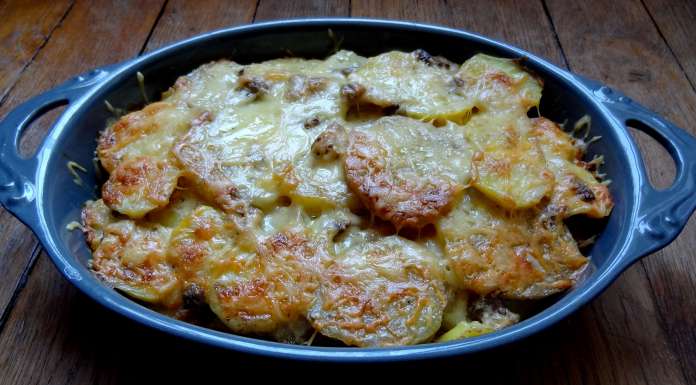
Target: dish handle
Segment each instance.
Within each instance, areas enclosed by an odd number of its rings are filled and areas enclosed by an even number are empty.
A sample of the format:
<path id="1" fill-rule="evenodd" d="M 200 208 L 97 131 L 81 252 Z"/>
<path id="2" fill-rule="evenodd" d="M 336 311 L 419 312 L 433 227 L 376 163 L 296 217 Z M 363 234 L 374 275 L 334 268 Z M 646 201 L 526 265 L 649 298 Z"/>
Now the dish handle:
<path id="1" fill-rule="evenodd" d="M 627 265 L 647 255 L 664 247 L 675 239 L 686 225 L 691 215 L 696 209 L 696 138 L 660 116 L 635 102 L 626 96 L 594 81 L 576 76 L 581 82 L 590 88 L 593 93 L 622 125 L 636 128 L 649 135 L 664 147 L 673 159 L 676 167 L 676 175 L 672 185 L 664 189 L 657 189 L 649 183 L 645 183 L 641 188 L 642 195 L 638 209 L 638 221 L 633 232 L 634 236 L 627 251 Z M 647 181 L 647 174 L 643 165 L 641 172 Z"/>
<path id="2" fill-rule="evenodd" d="M 77 76 L 50 90 L 34 97 L 16 107 L 8 113 L 0 123 L 0 204 L 30 228 L 34 229 L 38 223 L 37 211 L 34 206 L 35 200 L 35 180 L 39 160 L 36 155 L 26 157 L 21 155 L 19 148 L 21 138 L 26 128 L 38 118 L 55 107 L 73 103 L 86 93 L 93 86 L 101 81 L 110 73 L 116 65 L 93 70 L 85 74 Z"/>

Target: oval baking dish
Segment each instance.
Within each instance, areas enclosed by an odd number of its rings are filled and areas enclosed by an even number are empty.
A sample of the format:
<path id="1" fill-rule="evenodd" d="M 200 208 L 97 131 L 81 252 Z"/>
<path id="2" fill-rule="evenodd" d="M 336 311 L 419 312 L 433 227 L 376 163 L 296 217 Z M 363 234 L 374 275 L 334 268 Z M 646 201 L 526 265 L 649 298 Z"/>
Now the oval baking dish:
<path id="1" fill-rule="evenodd" d="M 270 22 L 215 31 L 174 44 L 132 60 L 97 69 L 73 79 L 22 104 L 9 113 L 0 124 L 0 203 L 34 231 L 61 273 L 87 295 L 103 305 L 134 320 L 174 335 L 225 348 L 286 358 L 345 361 L 377 361 L 426 358 L 475 352 L 518 340 L 552 325 L 598 295 L 625 269 L 640 258 L 665 246 L 678 235 L 696 207 L 696 138 L 609 88 L 565 71 L 523 50 L 470 33 L 441 27 L 404 22 L 357 19 L 310 19 Z M 393 348 L 348 348 L 299 346 L 266 341 L 203 328 L 164 316 L 133 301 L 106 286 L 88 270 L 91 254 L 80 232 L 67 230 L 69 223 L 78 219 L 83 202 L 94 197 L 96 181 L 93 159 L 96 138 L 112 115 L 105 107 L 105 99 L 119 109 L 141 104 L 143 99 L 136 77 L 137 71 L 145 75 L 147 97 L 154 101 L 178 77 L 211 60 L 229 58 L 242 63 L 256 62 L 284 56 L 289 52 L 299 57 L 322 58 L 335 50 L 337 45 L 362 55 L 374 55 L 391 50 L 411 51 L 420 48 L 460 63 L 475 53 L 522 59 L 525 66 L 539 75 L 544 82 L 541 114 L 557 122 L 577 120 L 587 114 L 591 119 L 591 134 L 603 137 L 590 148 L 588 156 L 603 154 L 615 206 L 589 254 L 594 268 L 577 285 L 541 312 L 515 325 L 493 333 L 458 341 Z M 626 123 L 643 130 L 663 145 L 675 160 L 676 177 L 672 187 L 658 191 L 649 183 L 640 154 L 626 128 Z M 18 147 L 22 131 L 36 118 L 57 105 L 68 103 L 68 107 L 49 132 L 36 154 L 28 158 L 20 157 Z M 81 183 L 73 183 L 74 176 L 66 165 L 70 160 L 85 167 Z"/>

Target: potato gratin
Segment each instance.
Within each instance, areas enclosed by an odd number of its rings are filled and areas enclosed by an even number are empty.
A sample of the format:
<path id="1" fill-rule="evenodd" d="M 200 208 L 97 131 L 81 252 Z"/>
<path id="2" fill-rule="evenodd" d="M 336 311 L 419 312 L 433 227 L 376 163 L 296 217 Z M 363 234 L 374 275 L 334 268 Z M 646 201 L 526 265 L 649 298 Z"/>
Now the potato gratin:
<path id="1" fill-rule="evenodd" d="M 563 220 L 571 216 L 606 217 L 613 206 L 606 184 L 599 180 L 595 162 L 581 161 L 586 144 L 546 118 L 528 118 L 528 111 L 539 105 L 543 84 L 514 61 L 478 54 L 460 66 L 420 50 L 411 53 L 389 52 L 368 59 L 343 50 L 322 61 L 288 58 L 246 65 L 224 60 L 209 63 L 178 79 L 161 100 L 122 117 L 102 131 L 97 148 L 98 159 L 109 175 L 99 200 L 87 202 L 82 215 L 84 232 L 93 253 L 90 269 L 106 283 L 157 310 L 186 321 L 291 343 L 312 343 L 316 336 L 354 346 L 394 346 L 471 337 L 506 327 L 521 319 L 514 305 L 569 289 L 588 263 Z"/>

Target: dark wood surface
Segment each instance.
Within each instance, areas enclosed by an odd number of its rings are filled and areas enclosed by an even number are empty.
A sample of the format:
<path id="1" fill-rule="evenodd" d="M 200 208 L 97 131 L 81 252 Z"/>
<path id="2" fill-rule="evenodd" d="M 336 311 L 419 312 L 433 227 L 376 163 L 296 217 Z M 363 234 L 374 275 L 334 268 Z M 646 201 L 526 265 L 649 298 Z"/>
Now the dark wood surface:
<path id="1" fill-rule="evenodd" d="M 90 68 L 122 60 L 207 30 L 271 19 L 308 16 L 340 16 L 396 18 L 436 23 L 477 32 L 522 47 L 558 65 L 613 86 L 683 127 L 696 133 L 696 2 L 661 0 L 578 1 L 550 0 L 516 1 L 386 1 L 372 0 L 294 1 L 270 0 L 217 1 L 153 0 L 131 1 L 50 1 L 0 0 L 0 117 L 22 101 Z M 139 383 L 151 379 L 163 381 L 215 377 L 228 382 L 238 381 L 245 370 L 263 375 L 280 374 L 295 380 L 323 379 L 312 365 L 274 360 L 216 350 L 154 332 L 99 307 L 67 283 L 55 269 L 29 230 L 3 210 L 0 218 L 0 383 Z M 572 384 L 696 384 L 696 222 L 693 218 L 681 236 L 672 245 L 632 266 L 597 300 L 548 330 L 519 343 L 480 355 L 378 368 L 396 374 L 443 374 L 461 382 L 481 383 Z M 637 135 L 655 185 L 668 186 L 675 169 L 665 151 L 643 135 Z M 57 112 L 35 123 L 22 144 L 27 150 L 37 146 Z M 341 366 L 333 373 L 359 380 L 362 371 Z"/>

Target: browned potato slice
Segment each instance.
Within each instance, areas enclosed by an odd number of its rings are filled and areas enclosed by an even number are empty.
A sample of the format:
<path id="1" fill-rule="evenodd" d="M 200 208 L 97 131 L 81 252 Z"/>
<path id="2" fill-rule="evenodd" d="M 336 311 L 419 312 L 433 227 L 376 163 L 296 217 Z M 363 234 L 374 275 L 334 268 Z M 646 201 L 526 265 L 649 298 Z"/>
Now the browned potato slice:
<path id="1" fill-rule="evenodd" d="M 180 288 L 173 270 L 167 263 L 165 254 L 170 230 L 156 224 L 119 219 L 115 218 L 102 200 L 87 202 L 82 214 L 84 230 L 93 252 L 91 268 L 99 278 L 116 288 L 137 299 L 159 305 L 170 307 L 178 305 L 180 298 Z"/>
<path id="2" fill-rule="evenodd" d="M 164 100 L 171 103 L 178 104 L 205 111 L 216 113 L 247 100 L 250 96 L 240 90 L 238 86 L 240 76 L 243 72 L 243 66 L 228 60 L 220 60 L 202 65 L 187 75 L 178 78 L 173 87 L 164 94 Z"/>
<path id="3" fill-rule="evenodd" d="M 538 106 L 541 98 L 542 88 L 542 83 L 521 67 L 516 60 L 507 59 L 494 57 L 482 54 L 478 54 L 466 61 L 456 75 L 457 93 L 471 99 L 478 109 L 484 111 L 494 110 L 499 111 L 514 110 L 519 109 L 525 112 L 534 106 Z"/>
<path id="4" fill-rule="evenodd" d="M 432 223 L 449 210 L 452 202 L 470 180 L 470 168 L 471 150 L 460 129 L 452 124 L 438 127 L 408 118 L 395 116 L 382 118 L 375 122 L 350 132 L 348 149 L 344 159 L 347 183 L 372 213 L 394 224 L 397 228 L 408 227 L 420 228 L 427 224 Z"/>
<path id="5" fill-rule="evenodd" d="M 153 209 L 167 205 L 171 194 L 176 186 L 180 171 L 176 166 L 172 165 L 174 159 L 168 158 L 161 160 L 150 157 L 137 157 L 121 162 L 111 174 L 108 180 L 102 187 L 102 198 L 108 206 L 121 213 L 135 219 L 142 217 Z"/>
<path id="6" fill-rule="evenodd" d="M 564 131 L 554 122 L 546 118 L 534 118 L 530 120 L 531 124 L 529 133 L 531 138 L 537 142 L 548 157 L 554 157 L 569 161 L 573 161 L 580 160 L 583 155 L 579 148 L 573 144 L 573 137 Z"/>
<path id="7" fill-rule="evenodd" d="M 548 194 L 553 187 L 553 176 L 550 171 L 546 169 L 542 152 L 532 143 L 525 141 L 512 148 L 500 149 L 496 151 L 483 152 L 473 159 L 477 174 L 473 186 L 504 207 L 511 209 L 521 209 L 531 207 L 540 202 L 542 198 Z"/>
<path id="8" fill-rule="evenodd" d="M 205 265 L 208 260 L 217 256 L 232 252 L 237 246 L 236 236 L 238 231 L 234 223 L 225 220 L 225 215 L 208 206 L 200 205 L 180 221 L 177 227 L 173 230 L 168 247 L 168 260 L 181 280 L 187 285 L 196 284 L 201 291 L 205 284 Z"/>
<path id="9" fill-rule="evenodd" d="M 472 185 L 497 203 L 509 209 L 520 209 L 532 207 L 537 204 L 552 191 L 554 181 L 553 174 L 548 170 L 544 154 L 536 143 L 527 138 L 531 125 L 526 115 L 509 114 L 488 112 L 475 115 L 463 128 L 466 136 L 476 148 L 477 152 L 473 159 L 473 166 L 477 174 Z"/>
<path id="10" fill-rule="evenodd" d="M 194 117 L 194 112 L 184 107 L 178 107 L 170 103 L 159 102 L 148 105 L 143 109 L 124 116 L 108 127 L 100 136 L 97 151 L 98 156 L 105 169 L 112 174 L 102 190 L 105 203 L 113 209 L 135 219 L 140 218 L 152 210 L 166 205 L 175 186 L 180 173 L 175 160 L 170 155 L 170 150 L 175 139 L 187 132 Z"/>
<path id="11" fill-rule="evenodd" d="M 550 209 L 538 213 L 533 210 L 507 211 L 491 202 L 473 190 L 468 190 L 449 215 L 437 224 L 438 232 L 451 268 L 456 277 L 455 281 L 461 288 L 471 290 L 481 295 L 495 294 L 514 299 L 530 299 L 541 298 L 573 286 L 575 275 L 587 264 L 587 259 L 581 255 L 574 240 L 559 216 Z"/>
<path id="12" fill-rule="evenodd" d="M 462 124 L 468 119 L 474 106 L 473 99 L 457 93 L 454 76 L 457 66 L 442 59 L 432 57 L 424 51 L 420 50 L 410 53 L 392 51 L 371 58 L 348 77 L 351 84 L 342 93 L 360 103 L 368 103 L 384 107 L 398 106 L 398 112 L 412 117 L 425 120 L 442 119 L 450 120 Z"/>
<path id="13" fill-rule="evenodd" d="M 310 327 L 305 318 L 306 313 L 313 300 L 315 291 L 319 284 L 318 274 L 320 251 L 317 244 L 307 238 L 305 234 L 295 231 L 284 231 L 261 240 L 258 249 L 258 254 L 232 252 L 208 262 L 206 296 L 212 310 L 229 327 L 235 332 L 271 334 L 277 339 L 296 343 L 306 337 Z"/>
<path id="14" fill-rule="evenodd" d="M 559 215 L 564 218 L 575 215 L 582 214 L 596 218 L 608 216 L 614 206 L 607 186 L 598 181 L 585 167 L 585 163 L 580 161 L 581 153 L 573 144 L 569 135 L 561 130 L 554 122 L 544 118 L 533 119 L 532 136 L 540 145 L 544 153 L 549 168 L 555 175 L 556 183 L 551 196 L 551 204 L 559 211 Z"/>
<path id="15" fill-rule="evenodd" d="M 290 209 L 281 209 L 289 213 L 276 213 L 267 221 L 276 221 L 267 230 L 272 235 L 267 235 L 260 229 L 242 227 L 228 216 L 212 207 L 200 206 L 181 222 L 173 232 L 169 246 L 168 257 L 180 279 L 184 282 L 184 300 L 187 293 L 201 297 L 200 302 L 207 302 L 214 313 L 235 332 L 246 333 L 269 334 L 280 340 L 297 341 L 305 337 L 309 328 L 305 316 L 318 282 L 319 257 L 321 253 L 320 244 L 310 239 L 307 231 L 294 220 Z"/>
<path id="16" fill-rule="evenodd" d="M 97 154 L 104 168 L 109 172 L 113 172 L 121 161 L 141 156 L 163 157 L 167 155 L 175 139 L 187 132 L 196 114 L 188 108 L 178 107 L 171 103 L 163 102 L 157 102 L 149 105 L 141 110 L 127 114 L 111 125 L 100 135 L 97 150 Z"/>
<path id="17" fill-rule="evenodd" d="M 339 94 L 339 81 L 343 76 L 329 71 L 317 61 L 300 61 L 296 59 L 281 59 L 270 63 L 247 66 L 244 76 L 265 79 L 264 96 L 249 102 L 225 109 L 210 121 L 194 126 L 189 133 L 178 140 L 173 151 L 181 164 L 186 176 L 194 180 L 203 194 L 227 212 L 241 212 L 247 204 L 268 211 L 288 196 L 309 209 L 319 211 L 345 204 L 350 199 L 339 162 L 314 162 L 310 149 L 312 142 L 341 113 L 342 103 Z M 275 67 L 284 68 L 280 64 L 287 64 L 286 71 L 280 71 Z"/>
<path id="18" fill-rule="evenodd" d="M 358 242 L 339 253 L 324 273 L 318 295 L 309 313 L 309 320 L 320 333 L 353 346 L 382 346 L 409 345 L 429 340 L 440 327 L 446 300 L 445 288 L 439 276 L 434 256 L 422 246 L 397 236 L 392 236 Z"/>

